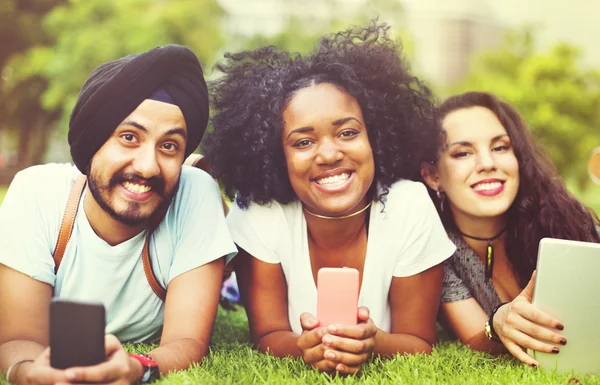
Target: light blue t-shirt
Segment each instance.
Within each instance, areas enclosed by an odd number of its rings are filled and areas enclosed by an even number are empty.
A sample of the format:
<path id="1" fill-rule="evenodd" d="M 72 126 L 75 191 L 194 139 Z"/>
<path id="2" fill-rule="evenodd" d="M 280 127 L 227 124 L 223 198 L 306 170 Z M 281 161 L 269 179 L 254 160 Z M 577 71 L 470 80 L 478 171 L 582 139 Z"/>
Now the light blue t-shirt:
<path id="1" fill-rule="evenodd" d="M 66 204 L 75 178 L 81 173 L 71 164 L 49 164 L 29 168 L 18 173 L 11 184 L 0 209 L 0 263 L 53 286 L 55 297 L 70 299 L 102 302 L 106 309 L 106 333 L 114 334 L 122 341 L 142 341 L 157 335 L 163 323 L 164 304 L 151 289 L 143 271 L 142 251 L 146 235 L 145 231 L 115 246 L 110 246 L 94 232 L 83 210 L 84 195 L 89 193 L 86 187 L 80 203 L 72 233 L 57 275 L 54 274 L 53 254 Z M 224 256 L 229 260 L 234 256 L 237 250 L 231 239 L 224 217 L 219 190 L 214 180 L 201 169 L 183 166 L 178 190 L 163 220 L 150 238 L 150 254 L 153 270 L 160 284 L 165 287 L 177 276 Z M 191 297 L 201 293 L 189 293 Z"/>

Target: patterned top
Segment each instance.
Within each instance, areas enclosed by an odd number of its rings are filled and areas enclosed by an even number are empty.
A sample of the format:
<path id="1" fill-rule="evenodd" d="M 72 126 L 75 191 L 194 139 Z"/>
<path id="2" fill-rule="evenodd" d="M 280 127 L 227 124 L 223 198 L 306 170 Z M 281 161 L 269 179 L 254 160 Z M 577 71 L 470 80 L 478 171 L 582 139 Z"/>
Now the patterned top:
<path id="1" fill-rule="evenodd" d="M 485 267 L 475 252 L 464 240 L 459 234 L 449 231 L 448 235 L 457 248 L 455 254 L 444 263 L 444 274 L 441 298 L 441 302 L 453 302 L 473 298 L 478 302 L 487 314 L 490 314 L 493 308 L 497 305 L 502 303 L 491 281 L 485 278 Z"/>

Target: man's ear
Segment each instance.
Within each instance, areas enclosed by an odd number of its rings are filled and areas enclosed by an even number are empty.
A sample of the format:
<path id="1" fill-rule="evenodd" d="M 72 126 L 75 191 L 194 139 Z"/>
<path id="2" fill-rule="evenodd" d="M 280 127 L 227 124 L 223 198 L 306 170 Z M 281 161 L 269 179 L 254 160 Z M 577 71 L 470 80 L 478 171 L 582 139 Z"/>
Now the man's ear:
<path id="1" fill-rule="evenodd" d="M 421 175 L 426 184 L 433 190 L 438 190 L 439 186 L 439 176 L 437 168 L 434 164 L 427 162 L 421 164 Z"/>
<path id="2" fill-rule="evenodd" d="M 600 184 L 600 147 L 596 147 L 592 152 L 588 165 L 588 169 L 590 177 L 596 184 Z"/>

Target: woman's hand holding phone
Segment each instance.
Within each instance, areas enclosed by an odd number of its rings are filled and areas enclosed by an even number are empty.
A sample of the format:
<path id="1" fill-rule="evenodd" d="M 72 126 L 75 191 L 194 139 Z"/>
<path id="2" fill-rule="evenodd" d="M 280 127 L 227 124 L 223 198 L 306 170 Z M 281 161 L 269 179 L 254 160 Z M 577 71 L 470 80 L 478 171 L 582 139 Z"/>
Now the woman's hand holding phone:
<path id="1" fill-rule="evenodd" d="M 358 310 L 358 325 L 350 325 L 333 324 L 326 327 L 320 327 L 317 319 L 309 313 L 303 313 L 300 318 L 301 325 L 304 331 L 298 340 L 298 347 L 302 352 L 303 361 L 319 370 L 327 372 L 336 371 L 343 374 L 356 374 L 360 369 L 362 364 L 369 359 L 374 348 L 377 329 L 370 316 L 368 308 L 361 306 Z"/>
<path id="2" fill-rule="evenodd" d="M 506 348 L 511 354 L 524 363 L 531 366 L 538 366 L 537 360 L 525 353 L 522 348 L 530 349 L 542 352 L 558 354 L 559 350 L 558 345 L 565 345 L 567 340 L 557 332 L 565 328 L 560 321 L 537 308 L 532 303 L 535 280 L 535 270 L 526 288 L 511 302 L 499 308 L 493 319 L 495 331 Z"/>
<path id="3" fill-rule="evenodd" d="M 338 325 L 334 324 L 327 327 L 327 333 L 322 337 L 322 341 L 326 348 L 324 355 L 326 359 L 336 363 L 335 370 L 344 374 L 356 374 L 360 369 L 361 365 L 371 357 L 375 344 L 375 337 L 377 332 L 377 328 L 370 317 L 369 309 L 361 306 L 358 310 L 358 325 Z"/>
<path id="4" fill-rule="evenodd" d="M 365 307 L 358 308 L 359 286 L 359 273 L 357 269 L 351 268 L 330 268 L 326 267 L 319 269 L 317 283 L 317 312 L 318 320 L 313 318 L 316 325 L 324 325 L 313 334 L 313 338 L 319 337 L 319 341 L 313 340 L 312 344 L 318 354 L 310 357 L 318 357 L 321 370 L 334 371 L 344 374 L 354 374 L 358 372 L 363 362 L 369 359 L 375 346 L 375 337 L 377 329 L 370 317 L 369 309 Z M 301 325 L 306 329 L 301 316 Z M 313 324 L 307 324 L 314 328 Z"/>
<path id="5" fill-rule="evenodd" d="M 300 321 L 303 331 L 297 342 L 297 347 L 301 350 L 303 359 L 305 363 L 311 365 L 321 371 L 330 372 L 336 369 L 337 362 L 328 360 L 323 356 L 328 347 L 321 342 L 327 332 L 327 328 L 319 326 L 319 322 L 316 317 L 315 317 L 309 313 L 302 313 L 300 317 Z"/>

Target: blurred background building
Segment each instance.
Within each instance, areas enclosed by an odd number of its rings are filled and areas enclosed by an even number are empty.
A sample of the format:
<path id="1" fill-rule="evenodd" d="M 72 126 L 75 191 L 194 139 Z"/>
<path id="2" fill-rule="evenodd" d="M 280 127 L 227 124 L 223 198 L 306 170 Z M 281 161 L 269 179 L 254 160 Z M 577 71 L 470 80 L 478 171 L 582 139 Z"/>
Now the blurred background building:
<path id="1" fill-rule="evenodd" d="M 414 2 L 407 12 L 407 27 L 414 41 L 415 48 L 414 67 L 428 79 L 441 86 L 449 86 L 457 83 L 468 74 L 471 62 L 474 56 L 481 51 L 498 47 L 502 41 L 506 27 L 495 17 L 492 6 L 488 0 L 462 0 L 462 1 Z"/>

